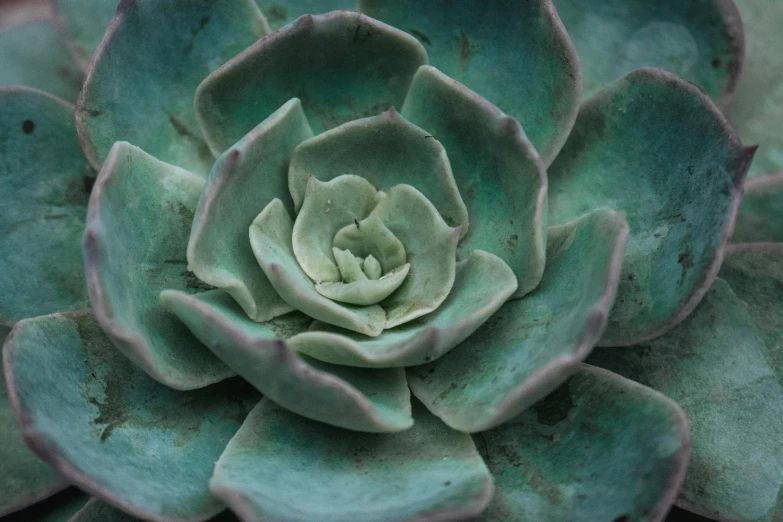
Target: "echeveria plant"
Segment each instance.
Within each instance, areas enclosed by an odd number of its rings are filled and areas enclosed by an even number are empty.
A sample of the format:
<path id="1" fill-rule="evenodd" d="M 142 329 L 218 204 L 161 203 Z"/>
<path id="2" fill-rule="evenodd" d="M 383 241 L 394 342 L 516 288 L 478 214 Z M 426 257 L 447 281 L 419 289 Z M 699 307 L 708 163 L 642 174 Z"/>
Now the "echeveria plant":
<path id="1" fill-rule="evenodd" d="M 20 516 L 40 520 L 267 521 L 661 521 L 673 504 L 721 520 L 772 522 L 783 516 L 782 408 L 783 246 L 773 243 L 727 245 L 735 225 L 743 241 L 778 241 L 782 186 L 776 175 L 754 177 L 737 220 L 743 187 L 756 147 L 745 147 L 720 110 L 743 93 L 744 36 L 739 11 L 730 0 L 644 2 L 621 0 L 430 1 L 396 0 L 266 2 L 249 0 L 122 0 L 57 0 L 55 17 L 16 25 L 0 33 L 0 110 L 0 184 L 5 204 L 0 215 L 0 322 L 5 325 L 3 427 L 0 433 L 0 515 L 46 500 Z M 759 114 L 733 120 L 750 139 L 768 143 Z M 760 35 L 780 14 L 763 17 L 755 4 L 747 12 Z M 776 148 L 752 167 L 764 173 L 776 159 Z M 762 87 L 742 103 L 768 103 Z"/>

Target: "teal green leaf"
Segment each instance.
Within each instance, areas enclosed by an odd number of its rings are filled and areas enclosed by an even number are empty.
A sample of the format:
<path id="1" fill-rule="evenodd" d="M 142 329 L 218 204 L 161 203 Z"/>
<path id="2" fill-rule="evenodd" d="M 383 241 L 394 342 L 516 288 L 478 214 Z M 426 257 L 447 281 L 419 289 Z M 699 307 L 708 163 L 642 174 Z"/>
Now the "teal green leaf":
<path id="1" fill-rule="evenodd" d="M 496 254 L 511 267 L 518 281 L 517 297 L 526 294 L 538 285 L 545 266 L 547 180 L 544 165 L 517 122 L 469 89 L 432 67 L 422 66 L 416 74 L 402 110 L 404 116 L 431 133 L 446 149 L 456 182 L 469 214 L 470 228 L 459 245 L 460 257 L 465 258 L 472 250 L 479 249 Z"/>
<path id="2" fill-rule="evenodd" d="M 315 290 L 315 285 L 302 269 L 296 259 L 292 246 L 293 222 L 280 199 L 275 199 L 260 213 L 250 226 L 250 243 L 257 260 L 277 292 L 288 304 L 315 319 L 370 336 L 378 336 L 385 326 L 386 316 L 384 309 L 377 305 L 362 307 L 337 303 L 323 296 Z"/>
<path id="3" fill-rule="evenodd" d="M 31 448 L 81 489 L 139 518 L 160 521 L 189 521 L 204 520 L 222 511 L 225 506 L 209 494 L 208 483 L 215 462 L 252 407 L 259 399 L 259 394 L 238 378 L 192 392 L 177 392 L 155 381 L 118 351 L 90 312 L 74 312 L 24 320 L 17 324 L 4 349 L 4 363 L 12 407 Z"/>
<path id="4" fill-rule="evenodd" d="M 274 31 L 304 15 L 316 15 L 338 10 L 352 10 L 356 9 L 356 0 L 256 0 L 268 22 L 271 29 Z"/>
<path id="5" fill-rule="evenodd" d="M 715 278 L 741 196 L 743 180 L 753 154 L 753 148 L 744 148 L 728 123 L 710 99 L 696 86 L 659 69 L 641 69 L 618 80 L 583 105 L 573 131 L 563 150 L 549 170 L 549 218 L 554 225 L 570 221 L 594 209 L 607 207 L 626 212 L 631 232 L 625 253 L 616 302 L 600 345 L 623 346 L 659 336 L 678 324 L 695 308 Z"/>
<path id="6" fill-rule="evenodd" d="M 562 386 L 512 422 L 489 432 L 475 435 L 474 439 L 496 481 L 496 494 L 485 515 L 477 520 L 489 522 L 523 521 L 558 522 L 567 520 L 577 522 L 661 522 L 675 498 L 687 467 L 691 446 L 688 420 L 678 405 L 664 395 L 607 371 L 582 364 L 580 370 Z"/>
<path id="7" fill-rule="evenodd" d="M 11 28 L 0 30 L 0 86 L 21 85 L 43 90 L 70 102 L 75 100 L 79 91 L 83 77 L 83 73 L 78 64 L 74 61 L 51 20 L 40 20 L 22 24 Z"/>
<path id="8" fill-rule="evenodd" d="M 698 85 L 718 104 L 725 105 L 731 100 L 739 80 L 744 58 L 744 39 L 742 23 L 736 7 L 731 0 L 698 0 L 687 2 L 672 0 L 650 2 L 643 0 L 554 0 L 555 7 L 579 54 L 583 83 L 582 99 L 587 99 L 618 78 L 638 68 L 651 67 L 661 68 Z"/>
<path id="9" fill-rule="evenodd" d="M 460 227 L 452 228 L 443 219 L 431 202 L 420 192 L 410 185 L 398 185 L 391 188 L 372 211 L 404 245 L 410 266 L 410 271 L 399 289 L 382 302 L 386 315 L 385 328 L 392 328 L 432 312 L 447 298 L 455 279 L 456 251 L 461 231 Z"/>
<path id="10" fill-rule="evenodd" d="M 295 350 L 327 362 L 360 367 L 399 367 L 416 365 L 432 361 L 446 353 L 465 339 L 494 314 L 513 293 L 516 287 L 515 275 L 502 260 L 491 254 L 475 250 L 466 261 L 457 263 L 454 284 L 447 298 L 435 311 L 399 327 L 386 330 L 377 338 L 370 338 L 321 323 L 315 323 L 308 332 L 297 334 L 289 340 L 289 345 Z"/>
<path id="11" fill-rule="evenodd" d="M 426 52 L 416 40 L 403 32 L 356 13 L 341 11 L 317 16 L 304 16 L 256 43 L 205 79 L 196 91 L 196 109 L 202 129 L 213 152 L 221 153 L 292 97 L 301 99 L 307 117 L 316 134 L 358 118 L 377 115 L 393 106 L 401 106 L 411 79 L 417 68 L 427 62 Z"/>
<path id="12" fill-rule="evenodd" d="M 193 102 L 194 92 L 203 78 L 269 31 L 266 22 L 253 0 L 192 0 L 185 7 L 180 0 L 123 0 L 92 60 L 77 104 L 76 123 L 86 156 L 96 169 L 100 168 L 116 141 L 127 141 L 142 148 L 156 158 L 206 177 L 215 160 L 198 126 Z M 231 145 L 283 104 L 289 96 L 233 140 Z"/>
<path id="13" fill-rule="evenodd" d="M 376 214 L 372 214 L 356 225 L 352 223 L 341 229 L 334 237 L 333 246 L 337 248 L 350 251 L 356 256 L 364 258 L 363 270 L 369 279 L 375 279 L 367 272 L 374 271 L 381 275 L 404 265 L 408 259 L 404 246 L 396 236 L 385 225 Z"/>
<path id="14" fill-rule="evenodd" d="M 306 196 L 294 223 L 292 237 L 292 245 L 299 267 L 316 283 L 342 281 L 342 276 L 333 252 L 333 244 L 336 234 L 347 225 L 354 226 L 357 221 L 363 221 L 377 204 L 376 189 L 367 179 L 354 175 L 344 175 L 323 182 L 312 176 L 308 178 Z"/>
<path id="15" fill-rule="evenodd" d="M 783 242 L 783 172 L 758 176 L 748 179 L 744 185 L 744 192 L 735 221 L 732 241 L 736 243 L 749 242 Z"/>
<path id="16" fill-rule="evenodd" d="M 526 133 L 546 164 L 550 164 L 564 143 L 576 117 L 580 101 L 581 77 L 576 52 L 550 0 L 531 0 L 522 2 L 507 0 L 488 2 L 477 0 L 359 0 L 359 10 L 390 25 L 404 29 L 424 43 L 432 65 L 466 86 L 520 122 Z"/>
<path id="17" fill-rule="evenodd" d="M 783 292 L 782 271 L 778 260 L 775 268 L 766 272 L 778 276 L 764 278 L 771 289 L 762 292 L 751 301 L 745 300 L 722 279 L 718 279 L 694 313 L 678 327 L 667 334 L 642 345 L 596 350 L 589 361 L 659 390 L 677 402 L 685 411 L 693 427 L 693 450 L 690 466 L 677 501 L 678 506 L 711 518 L 741 522 L 771 522 L 779 520 L 783 509 L 779 493 L 783 480 L 783 420 L 783 393 L 780 350 L 783 311 L 778 300 Z M 739 281 L 749 282 L 748 273 L 735 272 Z M 720 275 L 734 275 L 731 268 Z M 756 264 L 758 274 L 766 270 Z M 779 247 L 775 253 L 778 258 L 782 253 Z"/>
<path id="18" fill-rule="evenodd" d="M 104 35 L 118 8 L 119 0 L 53 0 L 58 22 L 63 30 L 70 50 L 80 64 L 84 66 L 88 64 Z"/>
<path id="19" fill-rule="evenodd" d="M 73 125 L 72 106 L 53 96 L 25 87 L 1 87 L 0 95 L 0 192 L 3 196 L 3 208 L 0 214 L 0 297 L 0 325 L 10 326 L 20 319 L 61 311 L 80 309 L 88 306 L 80 244 L 87 208 L 87 202 L 94 175 L 81 151 Z"/>
<path id="20" fill-rule="evenodd" d="M 75 488 L 69 488 L 44 500 L 38 502 L 25 509 L 2 518 L 3 522 L 71 522 L 72 517 L 90 500 L 90 496 Z"/>
<path id="21" fill-rule="evenodd" d="M 547 265 L 540 285 L 523 299 L 509 301 L 464 342 L 433 363 L 409 368 L 408 379 L 412 392 L 431 411 L 452 428 L 466 432 L 478 432 L 497 426 L 517 415 L 555 389 L 580 368 L 580 364 L 592 350 L 603 331 L 615 296 L 628 227 L 622 215 L 608 210 L 596 212 L 569 224 L 550 228 L 548 232 Z"/>
<path id="22" fill-rule="evenodd" d="M 780 29 L 783 25 L 783 10 L 777 0 L 734 0 L 742 19 L 746 43 L 746 57 L 734 101 L 726 110 L 727 117 L 745 143 L 758 144 L 759 149 L 750 168 L 749 177 L 783 171 L 783 135 L 780 131 L 780 123 L 783 118 L 783 53 L 773 51 L 780 41 Z"/>
<path id="23" fill-rule="evenodd" d="M 250 318 L 256 321 L 265 321 L 292 310 L 278 295 L 258 265 L 249 243 L 247 226 L 274 197 L 288 200 L 288 168 L 292 150 L 312 134 L 298 99 L 289 101 L 276 112 L 223 154 L 217 161 L 207 181 L 195 212 L 187 253 L 189 267 L 199 279 L 213 286 L 224 289 L 234 297 Z"/>
<path id="24" fill-rule="evenodd" d="M 397 434 L 367 434 L 347 431 L 308 420 L 280 408 L 265 399 L 250 414 L 217 463 L 210 486 L 212 491 L 246 522 L 375 522 L 465 520 L 477 515 L 485 508 L 492 494 L 492 480 L 470 437 L 450 430 L 418 404 L 414 405 L 416 424 L 412 429 Z"/>
<path id="25" fill-rule="evenodd" d="M 163 303 L 179 317 L 193 332 L 203 342 L 240 375 L 270 399 L 288 410 L 312 419 L 348 429 L 371 432 L 389 432 L 405 430 L 412 425 L 410 398 L 403 369 L 369 370 L 332 365 L 298 355 L 287 346 L 285 339 L 307 329 L 313 320 L 298 312 L 282 316 L 265 323 L 251 322 L 226 292 L 216 291 L 195 295 L 166 290 L 161 296 Z"/>
<path id="26" fill-rule="evenodd" d="M 120 350 L 155 379 L 173 388 L 183 390 L 199 388 L 235 375 L 192 336 L 174 315 L 167 312 L 159 302 L 160 291 L 169 288 L 194 292 L 208 288 L 189 271 L 185 255 L 194 210 L 204 184 L 202 179 L 181 169 L 159 161 L 127 143 L 119 142 L 113 148 L 97 180 L 91 197 L 87 227 L 84 237 L 84 253 L 88 284 L 92 306 L 101 325 Z"/>
<path id="27" fill-rule="evenodd" d="M 329 282 L 316 284 L 316 290 L 326 297 L 339 302 L 364 306 L 378 303 L 387 298 L 402 285 L 410 270 L 411 264 L 407 263 L 391 271 L 387 274 L 375 279 L 369 279 L 360 269 L 360 273 L 365 278 L 349 282 Z"/>
<path id="28" fill-rule="evenodd" d="M 351 122 L 316 137 L 304 143 L 294 151 L 289 174 L 291 193 L 297 210 L 302 206 L 309 176 L 325 182 L 344 174 L 350 174 L 363 177 L 379 190 L 388 190 L 398 184 L 408 184 L 420 191 L 438 210 L 449 226 L 463 226 L 463 236 L 468 230 L 468 212 L 455 182 L 446 152 L 438 140 L 426 131 L 408 122 L 393 108 L 380 115 Z"/>
<path id="29" fill-rule="evenodd" d="M 0 375 L 0 460 L 3 464 L 0 473 L 0 517 L 19 510 L 42 500 L 67 487 L 67 480 L 38 458 L 25 444 L 22 431 L 16 421 L 10 404 L 4 375 Z M 0 347 L 6 339 L 9 330 L 0 326 Z"/>

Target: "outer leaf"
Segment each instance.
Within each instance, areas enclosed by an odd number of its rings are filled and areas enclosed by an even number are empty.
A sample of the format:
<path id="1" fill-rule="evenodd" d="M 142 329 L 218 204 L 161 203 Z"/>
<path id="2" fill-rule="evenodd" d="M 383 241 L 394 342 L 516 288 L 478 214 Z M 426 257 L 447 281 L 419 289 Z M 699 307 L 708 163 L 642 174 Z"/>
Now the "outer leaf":
<path id="1" fill-rule="evenodd" d="M 523 296 L 538 285 L 545 266 L 547 180 L 544 165 L 517 122 L 475 93 L 432 67 L 422 66 L 416 74 L 403 107 L 404 116 L 430 132 L 447 150 L 456 181 L 469 212 L 470 228 L 460 244 L 460 255 L 464 258 L 475 249 L 485 250 L 498 256 L 511 267 L 519 283 L 515 297 Z"/>
<path id="2" fill-rule="evenodd" d="M 230 366 L 267 397 L 289 410 L 315 420 L 358 431 L 379 432 L 401 431 L 413 425 L 410 409 L 410 395 L 406 385 L 404 370 L 400 368 L 383 371 L 363 370 L 331 365 L 300 356 L 290 350 L 283 340 L 307 329 L 312 320 L 301 314 L 295 313 L 279 317 L 269 322 L 260 324 L 249 321 L 233 301 L 223 292 L 213 292 L 192 296 L 179 292 L 167 291 L 160 296 L 164 304 L 181 318 L 196 335 Z"/>
<path id="3" fill-rule="evenodd" d="M 744 56 L 744 35 L 739 13 L 732 0 L 698 0 L 687 2 L 672 0 L 649 2 L 642 0 L 553 0 L 558 12 L 579 54 L 583 80 L 583 100 L 591 97 L 616 79 L 638 68 L 653 67 L 664 69 L 698 85 L 718 104 L 725 105 L 731 100 L 738 83 Z"/>
<path id="4" fill-rule="evenodd" d="M 779 129 L 783 117 L 783 54 L 769 51 L 778 43 L 780 28 L 783 24 L 783 11 L 775 0 L 734 0 L 741 15 L 746 37 L 746 59 L 734 102 L 726 111 L 727 117 L 745 142 L 760 145 L 759 150 L 750 169 L 749 176 L 753 176 L 783 171 L 783 132 Z"/>
<path id="5" fill-rule="evenodd" d="M 308 277 L 297 262 L 292 245 L 293 222 L 281 201 L 275 198 L 252 223 L 250 229 L 250 243 L 256 258 L 278 294 L 290 305 L 313 318 L 371 336 L 378 336 L 385 326 L 385 312 L 379 305 L 361 307 L 339 304 L 323 296 L 315 290 L 315 284 Z"/>
<path id="6" fill-rule="evenodd" d="M 364 434 L 346 431 L 308 420 L 286 411 L 265 400 L 255 408 L 219 460 L 211 484 L 211 490 L 246 522 L 308 522 L 314 520 L 326 522 L 459 521 L 474 517 L 485 508 L 492 494 L 492 480 L 469 437 L 450 430 L 420 407 L 416 408 L 416 425 L 408 431 L 397 434 Z"/>
<path id="7" fill-rule="evenodd" d="M 573 132 L 559 157 L 548 171 L 550 186 L 549 213 L 551 222 L 561 223 L 574 219 L 593 209 L 609 206 L 626 212 L 631 229 L 615 306 L 601 345 L 620 346 L 656 337 L 677 325 L 695 308 L 715 278 L 741 196 L 741 187 L 754 150 L 744 148 L 724 117 L 700 89 L 662 70 L 642 69 L 622 78 L 583 105 Z"/>
<path id="8" fill-rule="evenodd" d="M 0 222 L 0 325 L 10 326 L 20 319 L 54 312 L 84 308 L 88 302 L 84 282 L 84 271 L 79 239 L 83 231 L 87 200 L 94 176 L 79 147 L 72 121 L 72 106 L 48 94 L 25 87 L 0 88 L 0 193 L 4 198 Z"/>
<path id="9" fill-rule="evenodd" d="M 82 71 L 69 54 L 53 23 L 49 20 L 39 20 L 22 24 L 12 28 L 0 30 L 0 86 L 22 85 L 46 91 L 71 102 L 76 99 L 82 80 Z"/>
<path id="10" fill-rule="evenodd" d="M 392 106 L 401 106 L 412 77 L 418 67 L 427 62 L 426 52 L 415 39 L 398 30 L 356 13 L 339 11 L 315 16 L 306 15 L 256 43 L 205 79 L 196 92 L 196 111 L 212 152 L 219 154 L 293 96 L 300 98 L 311 125 L 316 134 L 358 118 L 377 115 Z"/>
<path id="11" fill-rule="evenodd" d="M 700 306 L 682 325 L 664 336 L 639 346 L 595 351 L 590 361 L 655 388 L 678 402 L 686 412 L 693 426 L 693 453 L 690 467 L 677 502 L 680 506 L 712 518 L 742 522 L 770 522 L 779 520 L 783 509 L 779 493 L 783 480 L 783 453 L 780 448 L 783 437 L 783 392 L 779 351 L 781 332 L 773 326 L 783 324 L 783 313 L 779 302 L 770 298 L 781 294 L 781 280 L 765 279 L 773 290 L 753 297 L 757 304 L 753 307 L 742 301 L 723 280 L 717 280 Z M 764 321 L 775 321 L 761 329 L 757 325 Z M 780 274 L 780 262 L 774 270 Z"/>
<path id="12" fill-rule="evenodd" d="M 177 392 L 154 381 L 114 348 L 93 316 L 87 311 L 29 319 L 18 323 L 5 346 L 4 363 L 11 403 L 29 446 L 42 458 L 58 469 L 77 486 L 135 516 L 152 521 L 203 521 L 223 510 L 224 506 L 208 493 L 207 484 L 215 461 L 259 396 L 241 381 L 232 381 L 195 392 Z"/>
<path id="13" fill-rule="evenodd" d="M 54 0 L 53 4 L 56 10 L 57 20 L 64 35 L 70 51 L 79 64 L 86 67 L 102 39 L 116 12 L 119 2 L 118 0 Z"/>
<path id="14" fill-rule="evenodd" d="M 411 391 L 435 414 L 454 429 L 467 432 L 483 431 L 509 420 L 555 389 L 580 368 L 580 364 L 590 352 L 603 331 L 616 292 L 623 248 L 629 229 L 622 215 L 607 210 L 594 213 L 568 225 L 549 228 L 548 263 L 539 287 L 523 299 L 508 302 L 463 343 L 433 363 L 407 369 Z"/>
<path id="15" fill-rule="evenodd" d="M 287 198 L 287 175 L 291 152 L 300 143 L 313 135 L 302 111 L 300 101 L 295 99 L 288 102 L 220 157 L 207 181 L 196 209 L 187 250 L 188 265 L 198 278 L 211 285 L 224 289 L 234 297 L 250 318 L 256 321 L 265 321 L 292 310 L 277 294 L 256 261 L 248 240 L 247 226 L 273 198 Z"/>
<path id="16" fill-rule="evenodd" d="M 167 288 L 196 292 L 208 288 L 188 270 L 185 252 L 195 206 L 204 184 L 203 180 L 192 174 L 154 159 L 136 147 L 120 142 L 113 147 L 96 183 L 91 197 L 87 228 L 84 237 L 84 246 L 87 280 L 92 306 L 101 325 L 120 350 L 155 379 L 175 389 L 195 389 L 217 382 L 235 374 L 192 336 L 186 327 L 159 304 L 159 293 Z"/>
<path id="17" fill-rule="evenodd" d="M 736 218 L 732 239 L 734 243 L 749 242 L 778 242 L 783 241 L 783 172 L 780 173 L 753 177 L 744 184 L 744 192 Z"/>
<path id="18" fill-rule="evenodd" d="M 67 486 L 67 481 L 30 451 L 24 443 L 22 433 L 14 417 L 8 399 L 4 375 L 0 380 L 0 460 L 3 464 L 0 474 L 0 517 L 17 511 L 48 497 Z M 0 327 L 0 346 L 5 341 L 8 331 L 5 327 Z"/>
<path id="19" fill-rule="evenodd" d="M 184 168 L 204 177 L 209 173 L 214 159 L 197 125 L 192 96 L 202 79 L 268 31 L 265 20 L 253 0 L 194 0 L 187 2 L 187 7 L 179 0 L 123 0 L 92 60 L 77 104 L 76 121 L 85 154 L 96 169 L 100 168 L 116 141 L 129 141 L 161 160 Z M 260 118 L 244 131 L 248 131 L 265 118 Z M 243 131 L 231 144 L 243 137 Z M 287 100 L 281 100 L 276 109 Z"/>
<path id="20" fill-rule="evenodd" d="M 295 335 L 288 343 L 295 350 L 332 363 L 363 367 L 399 367 L 417 365 L 435 360 L 459 344 L 495 313 L 514 291 L 516 283 L 513 273 L 498 257 L 481 251 L 474 251 L 466 261 L 457 264 L 454 284 L 447 298 L 435 311 L 409 323 L 403 327 L 386 330 L 378 337 L 372 339 L 321 323 L 315 323 L 308 332 Z"/>
<path id="21" fill-rule="evenodd" d="M 550 0 L 536 0 L 521 2 L 513 0 L 484 1 L 478 0 L 436 0 L 425 2 L 417 0 L 359 0 L 360 11 L 394 26 L 407 30 L 425 44 L 433 65 L 485 98 L 491 103 L 518 120 L 547 165 L 552 161 L 564 143 L 573 124 L 578 110 L 581 87 L 581 75 L 575 50 Z"/>
<path id="22" fill-rule="evenodd" d="M 408 184 L 421 191 L 438 210 L 449 226 L 463 226 L 463 236 L 468 227 L 468 212 L 455 182 L 446 152 L 441 144 L 428 132 L 406 121 L 393 108 L 381 115 L 350 122 L 304 143 L 294 151 L 289 174 L 290 189 L 297 210 L 301 208 L 309 175 L 325 182 L 344 174 L 351 174 L 363 177 L 379 190 L 388 190 L 398 184 Z"/>
<path id="23" fill-rule="evenodd" d="M 536 520 L 542 522 L 572 521 L 657 522 L 662 521 L 675 498 L 687 467 L 691 446 L 688 420 L 676 403 L 659 393 L 604 370 L 582 365 L 579 371 L 565 384 L 511 423 L 474 437 L 496 481 L 497 492 L 482 521 Z"/>
<path id="24" fill-rule="evenodd" d="M 356 0 L 256 0 L 273 31 L 295 20 L 299 17 L 305 15 L 314 15 L 321 14 L 337 10 L 354 10 L 356 7 Z"/>

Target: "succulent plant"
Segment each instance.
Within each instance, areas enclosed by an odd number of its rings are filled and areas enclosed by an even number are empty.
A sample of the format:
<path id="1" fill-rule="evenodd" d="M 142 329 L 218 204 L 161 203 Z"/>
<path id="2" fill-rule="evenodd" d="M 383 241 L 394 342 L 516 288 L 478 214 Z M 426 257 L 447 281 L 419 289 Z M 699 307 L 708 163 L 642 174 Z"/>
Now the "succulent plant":
<path id="1" fill-rule="evenodd" d="M 696 514 L 745 522 L 779 521 L 783 480 L 780 365 L 783 277 L 779 201 L 775 146 L 759 113 L 733 118 L 742 135 L 768 146 L 757 163 L 720 109 L 749 103 L 743 69 L 745 7 L 726 0 L 644 2 L 623 0 L 433 1 L 394 0 L 268 2 L 244 0 L 67 0 L 56 1 L 57 15 L 0 31 L 0 186 L 6 198 L 0 218 L 0 322 L 5 342 L 0 513 L 44 520 L 262 521 L 661 521 L 674 503 Z M 750 29 L 775 23 L 754 5 L 747 8 Z M 736 222 L 738 240 L 767 242 L 728 245 Z M 752 75 L 774 77 L 750 60 Z M 759 45 L 749 30 L 749 50 Z"/>

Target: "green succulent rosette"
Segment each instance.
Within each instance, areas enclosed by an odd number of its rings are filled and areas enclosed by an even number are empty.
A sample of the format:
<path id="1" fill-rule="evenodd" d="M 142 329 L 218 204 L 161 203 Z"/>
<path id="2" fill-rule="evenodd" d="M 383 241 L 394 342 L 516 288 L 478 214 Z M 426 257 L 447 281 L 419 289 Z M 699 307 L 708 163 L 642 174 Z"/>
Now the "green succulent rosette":
<path id="1" fill-rule="evenodd" d="M 744 179 L 749 169 L 769 169 L 769 148 L 756 164 L 720 108 L 741 106 L 746 25 L 749 51 L 771 21 L 727 0 L 676 2 L 541 0 L 509 2 L 379 0 L 276 2 L 232 0 L 57 0 L 52 16 L 0 30 L 0 142 L 0 185 L 6 204 L 0 216 L 0 309 L 4 378 L 0 513 L 44 520 L 263 521 L 661 521 L 673 505 L 720 520 L 773 522 L 782 508 L 776 494 L 783 481 L 778 416 L 781 251 L 775 243 L 728 244 L 734 231 L 736 241 L 778 241 L 776 174 Z M 734 119 L 743 137 L 757 142 L 758 121 Z"/>

